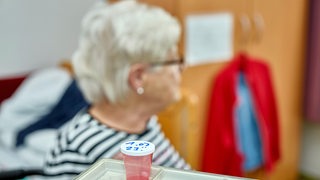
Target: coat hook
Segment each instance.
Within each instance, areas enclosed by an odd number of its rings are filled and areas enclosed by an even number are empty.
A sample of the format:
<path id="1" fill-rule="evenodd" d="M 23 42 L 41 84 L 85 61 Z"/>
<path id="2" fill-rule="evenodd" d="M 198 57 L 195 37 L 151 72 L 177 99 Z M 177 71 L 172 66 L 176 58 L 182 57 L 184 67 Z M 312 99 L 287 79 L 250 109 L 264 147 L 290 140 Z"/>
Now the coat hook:
<path id="1" fill-rule="evenodd" d="M 250 19 L 248 15 L 246 14 L 242 14 L 240 17 L 241 30 L 240 41 L 241 46 L 245 47 L 244 48 L 245 50 L 248 45 L 250 39 L 251 25 Z"/>
<path id="2" fill-rule="evenodd" d="M 259 13 L 255 13 L 253 17 L 253 21 L 255 26 L 256 31 L 255 32 L 254 41 L 258 43 L 261 42 L 261 41 L 263 37 L 265 26 L 264 20 L 262 15 Z"/>

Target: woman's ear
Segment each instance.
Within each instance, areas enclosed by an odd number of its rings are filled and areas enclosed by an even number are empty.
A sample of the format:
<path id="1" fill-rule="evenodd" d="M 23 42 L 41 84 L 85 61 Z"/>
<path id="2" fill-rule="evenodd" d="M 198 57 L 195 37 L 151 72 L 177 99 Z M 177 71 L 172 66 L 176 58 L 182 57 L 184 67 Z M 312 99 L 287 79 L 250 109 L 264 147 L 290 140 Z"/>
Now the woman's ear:
<path id="1" fill-rule="evenodd" d="M 137 91 L 137 89 L 142 87 L 143 88 L 144 77 L 146 69 L 147 69 L 147 65 L 143 64 L 137 64 L 139 63 L 131 65 L 129 72 L 128 77 L 129 84 L 134 91 Z"/>

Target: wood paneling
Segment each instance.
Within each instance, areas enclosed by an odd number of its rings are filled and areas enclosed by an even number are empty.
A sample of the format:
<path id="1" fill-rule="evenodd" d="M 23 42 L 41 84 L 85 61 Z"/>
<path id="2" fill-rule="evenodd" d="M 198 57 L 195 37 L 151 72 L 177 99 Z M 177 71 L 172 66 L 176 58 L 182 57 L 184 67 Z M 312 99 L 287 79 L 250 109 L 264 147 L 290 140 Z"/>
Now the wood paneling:
<path id="1" fill-rule="evenodd" d="M 307 24 L 307 11 L 308 1 L 270 0 L 266 1 L 252 0 L 176 0 L 162 0 L 160 5 L 158 1 L 152 0 L 143 0 L 141 1 L 163 6 L 179 17 L 184 28 L 184 19 L 188 14 L 207 13 L 230 12 L 235 16 L 234 53 L 245 50 L 251 56 L 263 58 L 270 67 L 279 109 L 280 123 L 281 146 L 282 158 L 273 172 L 268 175 L 262 170 L 256 172 L 248 173 L 248 177 L 253 177 L 261 179 L 297 179 L 299 163 L 300 145 L 300 129 L 302 117 L 302 97 L 305 56 Z M 228 62 L 223 63 L 214 63 L 205 65 L 189 67 L 183 73 L 183 87 L 195 92 L 199 97 L 199 112 L 198 119 L 200 126 L 200 132 L 203 132 L 203 124 L 206 119 L 207 109 L 207 105 L 210 93 L 210 84 L 215 76 Z M 250 35 L 250 41 L 241 41 L 244 33 L 240 21 L 242 17 L 249 17 L 251 22 Z M 201 157 L 202 148 L 199 148 L 196 155 L 190 155 L 198 159 L 192 162 L 193 168 L 198 169 Z M 262 17 L 264 26 L 261 30 L 255 23 L 255 17 Z M 204 135 L 200 133 L 194 140 L 196 145 L 201 147 L 201 140 Z M 180 49 L 183 51 L 184 38 L 182 38 Z"/>

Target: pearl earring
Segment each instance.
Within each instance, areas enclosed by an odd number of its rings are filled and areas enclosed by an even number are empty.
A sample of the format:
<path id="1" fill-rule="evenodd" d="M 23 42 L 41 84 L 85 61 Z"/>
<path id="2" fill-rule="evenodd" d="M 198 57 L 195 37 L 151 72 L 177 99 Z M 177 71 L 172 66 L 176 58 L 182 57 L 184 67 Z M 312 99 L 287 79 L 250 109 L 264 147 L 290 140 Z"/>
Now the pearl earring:
<path id="1" fill-rule="evenodd" d="M 144 92 L 144 88 L 140 87 L 138 87 L 136 91 L 137 91 L 137 94 L 142 95 Z"/>

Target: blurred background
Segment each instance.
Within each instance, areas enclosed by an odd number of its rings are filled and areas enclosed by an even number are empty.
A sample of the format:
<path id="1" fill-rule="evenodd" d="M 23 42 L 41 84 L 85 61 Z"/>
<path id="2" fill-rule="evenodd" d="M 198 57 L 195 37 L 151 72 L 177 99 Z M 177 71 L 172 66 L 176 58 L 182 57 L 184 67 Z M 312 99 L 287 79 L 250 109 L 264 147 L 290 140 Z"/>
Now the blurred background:
<path id="1" fill-rule="evenodd" d="M 316 0 L 174 0 L 140 0 L 148 3 L 161 6 L 180 19 L 183 29 L 182 40 L 180 44 L 180 51 L 185 57 L 189 65 L 183 73 L 183 88 L 194 95 L 196 106 L 188 107 L 193 112 L 185 121 L 174 123 L 163 120 L 163 127 L 177 148 L 190 163 L 194 169 L 200 170 L 204 132 L 212 81 L 219 72 L 230 63 L 232 57 L 240 53 L 245 53 L 253 57 L 261 58 L 270 68 L 272 80 L 274 87 L 279 117 L 281 158 L 272 172 L 268 173 L 262 169 L 252 172 L 248 172 L 246 176 L 262 179 L 320 179 L 320 53 L 320 2 Z M 0 81 L 18 77 L 22 77 L 38 70 L 60 65 L 64 62 L 68 62 L 77 46 L 81 20 L 85 13 L 97 0 L 57 0 L 53 1 L 45 0 L 0 0 Z M 6 87 L 0 85 L 0 94 L 6 92 Z M 167 119 L 173 116 L 163 113 L 161 117 Z M 188 148 L 187 152 L 182 150 Z"/>

